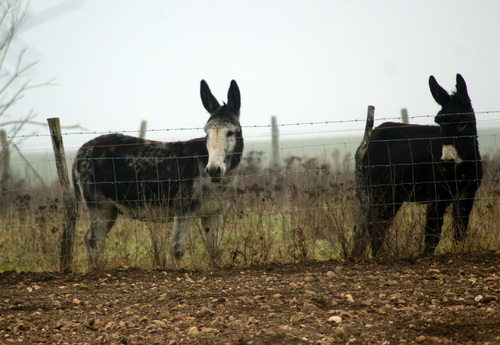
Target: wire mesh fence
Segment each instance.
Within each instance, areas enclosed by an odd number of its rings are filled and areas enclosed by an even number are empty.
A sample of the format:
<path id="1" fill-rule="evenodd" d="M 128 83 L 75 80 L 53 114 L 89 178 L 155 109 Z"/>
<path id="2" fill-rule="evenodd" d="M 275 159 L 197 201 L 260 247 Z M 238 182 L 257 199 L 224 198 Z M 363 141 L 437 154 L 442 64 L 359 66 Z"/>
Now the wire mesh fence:
<path id="1" fill-rule="evenodd" d="M 270 135 L 246 141 L 244 154 L 235 178 L 236 187 L 230 198 L 229 206 L 222 212 L 220 254 L 215 262 L 207 251 L 204 236 L 205 231 L 199 218 L 193 219 L 191 230 L 187 234 L 187 245 L 183 260 L 183 267 L 202 269 L 214 265 L 252 265 L 271 262 L 292 262 L 304 260 L 323 260 L 346 257 L 352 249 L 354 235 L 359 225 L 362 209 L 357 193 L 354 169 L 354 155 L 363 135 L 346 136 L 334 130 L 327 136 L 323 134 L 324 123 L 307 123 L 308 133 L 322 133 L 321 139 L 291 134 L 282 138 L 280 150 L 281 164 L 278 169 L 269 162 L 272 152 Z M 11 176 L 8 184 L 3 183 L 0 200 L 0 270 L 50 271 L 59 269 L 61 237 L 63 225 L 63 204 L 53 157 L 50 152 L 50 136 L 40 136 L 47 141 L 47 153 L 31 155 L 27 161 L 19 160 L 10 164 Z M 500 249 L 500 139 L 495 128 L 479 128 L 479 139 L 484 171 L 482 184 L 477 192 L 469 226 L 469 237 L 459 246 L 453 243 L 452 212 L 446 212 L 441 243 L 436 251 L 441 252 L 459 250 L 464 251 Z M 142 221 L 129 214 L 120 214 L 106 241 L 106 266 L 137 266 L 163 269 L 169 265 L 169 246 L 173 215 L 150 212 L 139 218 L 160 217 L 163 221 Z M 425 205 L 410 203 L 404 204 L 389 229 L 383 251 L 389 256 L 416 256 L 422 251 L 426 218 Z M 81 205 L 76 230 L 76 243 L 73 264 L 74 271 L 88 270 L 84 237 L 91 223 L 85 206 Z M 89 137 L 88 133 L 64 133 L 64 141 Z M 303 133 L 303 124 L 287 124 L 280 128 L 297 128 L 296 133 Z M 68 150 L 68 167 L 72 162 L 74 153 Z M 365 122 L 359 120 L 356 130 L 360 131 Z M 247 126 L 246 132 L 263 126 Z"/>

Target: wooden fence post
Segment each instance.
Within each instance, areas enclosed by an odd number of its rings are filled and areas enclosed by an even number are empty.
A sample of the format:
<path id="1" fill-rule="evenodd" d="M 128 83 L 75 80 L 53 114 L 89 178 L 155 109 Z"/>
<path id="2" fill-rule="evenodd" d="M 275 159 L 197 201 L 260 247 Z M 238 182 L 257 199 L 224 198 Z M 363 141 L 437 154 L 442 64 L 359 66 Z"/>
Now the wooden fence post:
<path id="1" fill-rule="evenodd" d="M 7 133 L 4 129 L 0 130 L 0 134 L 1 150 L 2 150 L 0 159 L 1 173 L 1 188 L 7 190 L 8 190 L 8 186 L 10 179 L 10 152 L 9 143 L 7 139 Z"/>
<path id="2" fill-rule="evenodd" d="M 367 118 L 365 126 L 365 130 L 363 138 L 361 143 L 355 154 L 355 159 L 356 163 L 361 163 L 364 156 L 365 156 L 368 144 L 368 140 L 370 139 L 374 124 L 374 115 L 375 107 L 370 105 L 369 104 L 367 111 Z"/>
<path id="3" fill-rule="evenodd" d="M 147 121 L 144 120 L 141 122 L 139 134 L 139 138 L 140 138 L 144 139 L 146 134 L 147 125 Z"/>
<path id="4" fill-rule="evenodd" d="M 0 140 L 1 150 L 0 161 L 0 170 L 1 168 L 0 177 L 0 211 L 1 213 L 5 212 L 9 204 L 10 188 L 10 177 L 11 179 L 10 170 L 10 149 L 6 131 L 2 129 L 0 132 Z"/>
<path id="5" fill-rule="evenodd" d="M 363 165 L 363 161 L 373 129 L 374 123 L 374 115 L 375 107 L 370 105 L 369 104 L 367 111 L 367 117 L 364 135 L 361 143 L 355 154 L 355 175 L 358 188 L 361 186 L 369 186 L 369 181 L 363 173 Z M 360 228 L 357 224 L 355 227 L 353 242 L 353 249 L 351 253 L 354 256 L 360 256 L 364 254 L 367 245 L 369 241 L 369 237 L 366 232 L 366 228 Z M 366 217 L 370 216 L 366 207 L 370 202 L 370 196 L 366 193 L 362 192 L 359 193 L 361 200 L 361 217 L 366 219 L 360 222 L 367 222 Z"/>
<path id="6" fill-rule="evenodd" d="M 407 124 L 409 124 L 408 115 L 408 110 L 406 108 L 402 108 L 401 111 L 401 119 L 402 123 Z"/>
<path id="7" fill-rule="evenodd" d="M 272 115 L 271 119 L 272 137 L 272 149 L 271 166 L 271 170 L 274 171 L 279 171 L 281 166 L 280 160 L 279 145 L 279 131 L 277 121 L 277 117 Z"/>
<path id="8" fill-rule="evenodd" d="M 61 238 L 60 265 L 60 270 L 64 272 L 70 272 L 72 260 L 74 252 L 74 244 L 76 227 L 77 209 L 78 206 L 71 189 L 63 143 L 59 118 L 50 118 L 47 119 L 51 134 L 52 141 L 58 175 L 61 188 L 64 211 L 63 230 Z"/>

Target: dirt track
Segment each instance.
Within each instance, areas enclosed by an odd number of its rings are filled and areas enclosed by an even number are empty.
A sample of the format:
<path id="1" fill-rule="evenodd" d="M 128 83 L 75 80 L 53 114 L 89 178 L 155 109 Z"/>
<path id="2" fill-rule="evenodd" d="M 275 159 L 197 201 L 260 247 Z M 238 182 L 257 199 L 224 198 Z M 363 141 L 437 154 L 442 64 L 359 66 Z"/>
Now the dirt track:
<path id="1" fill-rule="evenodd" d="M 424 257 L 415 261 L 314 262 L 249 268 L 221 268 L 211 272 L 159 271 L 125 268 L 81 275 L 5 272 L 0 274 L 0 344 L 270 344 L 398 344 L 405 343 L 436 344 L 500 344 L 500 282 L 499 266 L 500 252 Z"/>

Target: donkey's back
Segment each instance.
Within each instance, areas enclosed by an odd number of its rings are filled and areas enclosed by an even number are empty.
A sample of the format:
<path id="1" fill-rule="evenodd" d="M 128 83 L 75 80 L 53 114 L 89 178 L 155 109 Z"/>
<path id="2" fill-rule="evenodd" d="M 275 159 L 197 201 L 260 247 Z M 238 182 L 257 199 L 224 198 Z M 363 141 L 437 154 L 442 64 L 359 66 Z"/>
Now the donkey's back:
<path id="1" fill-rule="evenodd" d="M 391 122 L 386 122 L 373 130 L 366 152 L 362 159 L 360 166 L 362 173 L 367 179 L 364 183 L 359 183 L 360 188 L 365 189 L 365 193 L 370 193 L 382 202 L 390 204 L 406 201 L 421 202 L 432 202 L 436 200 L 436 184 L 454 177 L 442 169 L 447 163 L 440 161 L 442 146 L 440 135 L 440 130 L 439 126 L 414 125 Z"/>
<path id="2" fill-rule="evenodd" d="M 93 139 L 83 145 L 76 154 L 73 167 L 74 181 L 78 184 L 88 208 L 100 208 L 99 204 L 104 201 L 113 202 L 119 208 L 141 209 L 145 206 L 164 206 L 175 207 L 174 202 L 182 184 L 193 183 L 195 178 L 199 178 L 207 165 L 208 157 L 204 138 L 183 142 L 170 142 L 166 143 L 154 141 L 118 134 L 108 134 Z"/>

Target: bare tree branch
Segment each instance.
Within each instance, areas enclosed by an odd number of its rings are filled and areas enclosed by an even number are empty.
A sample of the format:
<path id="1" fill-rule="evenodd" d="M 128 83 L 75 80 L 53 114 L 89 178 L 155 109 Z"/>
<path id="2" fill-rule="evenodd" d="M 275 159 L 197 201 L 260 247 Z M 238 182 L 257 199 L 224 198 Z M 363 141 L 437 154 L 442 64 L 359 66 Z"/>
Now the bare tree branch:
<path id="1" fill-rule="evenodd" d="M 0 0 L 0 117 L 10 117 L 14 119 L 8 121 L 0 122 L 0 128 L 8 127 L 9 137 L 13 138 L 18 135 L 24 125 L 32 125 L 45 127 L 46 123 L 35 121 L 32 119 L 37 116 L 32 111 L 25 115 L 9 115 L 8 112 L 16 104 L 25 97 L 28 91 L 41 87 L 54 85 L 53 79 L 43 83 L 33 83 L 30 77 L 32 70 L 37 63 L 37 61 L 25 63 L 25 55 L 27 48 L 22 49 L 18 54 L 15 65 L 10 69 L 6 67 L 7 58 L 12 55 L 11 50 L 11 44 L 21 27 L 25 22 L 28 16 L 28 12 L 29 2 L 24 5 L 22 0 Z M 79 124 L 70 126 L 62 126 L 65 128 L 81 128 Z"/>
<path id="2" fill-rule="evenodd" d="M 33 83 L 30 77 L 33 68 L 37 63 L 37 61 L 25 63 L 25 59 L 26 47 L 17 53 L 17 58 L 13 67 L 7 66 L 7 63 L 16 52 L 12 52 L 12 43 L 21 27 L 25 22 L 28 16 L 29 3 L 22 0 L 0 0 L 0 119 L 4 119 L 9 117 L 13 119 L 0 122 L 0 128 L 9 132 L 8 143 L 18 152 L 20 156 L 35 174 L 43 182 L 43 180 L 36 170 L 28 163 L 18 145 L 29 137 L 25 135 L 21 136 L 19 134 L 26 125 L 32 125 L 45 127 L 46 123 L 38 122 L 33 119 L 38 115 L 32 110 L 24 115 L 19 115 L 9 116 L 7 113 L 14 110 L 13 106 L 23 99 L 29 91 L 40 87 L 53 85 L 53 79 L 47 82 L 41 83 Z M 78 124 L 67 128 L 81 128 Z"/>

